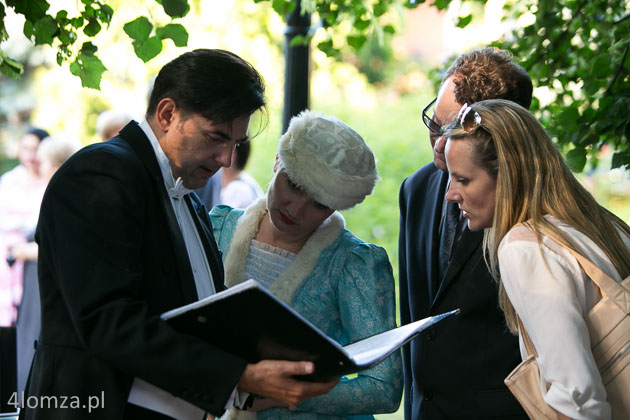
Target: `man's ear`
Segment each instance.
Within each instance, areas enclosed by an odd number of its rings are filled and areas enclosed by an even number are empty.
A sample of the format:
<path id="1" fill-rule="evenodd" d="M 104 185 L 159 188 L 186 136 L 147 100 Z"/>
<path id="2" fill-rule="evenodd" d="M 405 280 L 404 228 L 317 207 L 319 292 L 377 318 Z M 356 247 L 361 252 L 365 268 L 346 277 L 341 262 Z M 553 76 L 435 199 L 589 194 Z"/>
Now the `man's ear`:
<path id="1" fill-rule="evenodd" d="M 158 104 L 156 110 L 156 120 L 160 129 L 164 132 L 168 132 L 174 121 L 178 112 L 177 106 L 173 99 L 169 98 L 163 98 Z"/>

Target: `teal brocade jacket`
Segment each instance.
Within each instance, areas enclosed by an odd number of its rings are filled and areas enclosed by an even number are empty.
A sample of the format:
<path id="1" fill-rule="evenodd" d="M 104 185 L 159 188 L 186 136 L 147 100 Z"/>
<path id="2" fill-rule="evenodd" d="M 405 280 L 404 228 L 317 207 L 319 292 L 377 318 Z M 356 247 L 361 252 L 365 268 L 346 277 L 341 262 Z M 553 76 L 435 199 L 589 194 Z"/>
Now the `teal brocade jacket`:
<path id="1" fill-rule="evenodd" d="M 319 253 L 311 273 L 305 273 L 289 305 L 338 343 L 344 345 L 396 327 L 395 312 L 395 288 L 391 265 L 385 250 L 381 247 L 363 242 L 345 228 L 341 227 L 338 237 Z M 312 420 L 335 419 L 372 419 L 371 414 L 393 412 L 398 409 L 402 397 L 403 379 L 400 351 L 397 351 L 381 363 L 350 378 L 344 377 L 328 394 L 307 400 L 292 409 L 276 408 L 257 413 L 257 419 L 281 420 L 288 419 Z M 225 262 L 239 220 L 245 211 L 218 205 L 210 214 L 214 235 Z"/>

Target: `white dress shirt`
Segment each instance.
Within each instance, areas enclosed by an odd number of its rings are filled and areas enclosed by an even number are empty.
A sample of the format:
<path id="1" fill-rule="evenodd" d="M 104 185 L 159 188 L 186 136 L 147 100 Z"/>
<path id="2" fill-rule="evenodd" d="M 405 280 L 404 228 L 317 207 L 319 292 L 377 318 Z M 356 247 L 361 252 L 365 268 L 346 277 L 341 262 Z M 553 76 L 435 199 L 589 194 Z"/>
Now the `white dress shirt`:
<path id="1" fill-rule="evenodd" d="M 139 126 L 148 138 L 155 153 L 164 181 L 165 188 L 170 198 L 177 221 L 184 239 L 194 278 L 198 297 L 200 299 L 216 293 L 209 264 L 203 246 L 201 239 L 194 223 L 193 217 L 183 197 L 193 191 L 184 186 L 181 178 L 174 179 L 169 162 L 148 122 L 144 120 Z M 200 420 L 206 411 L 136 377 L 129 395 L 128 401 L 136 405 L 156 411 L 180 420 Z M 245 392 L 241 395 L 234 389 L 226 405 L 226 409 L 234 405 L 240 406 L 248 396 Z"/>

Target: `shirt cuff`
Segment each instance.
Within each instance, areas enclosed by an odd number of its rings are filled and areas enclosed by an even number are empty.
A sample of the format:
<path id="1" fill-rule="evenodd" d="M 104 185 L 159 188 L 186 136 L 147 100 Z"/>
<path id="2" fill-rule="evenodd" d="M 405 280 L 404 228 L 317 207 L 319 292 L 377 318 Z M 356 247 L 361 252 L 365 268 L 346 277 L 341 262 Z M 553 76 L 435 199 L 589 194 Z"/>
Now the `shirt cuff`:
<path id="1" fill-rule="evenodd" d="M 237 408 L 242 409 L 246 408 L 245 404 L 250 394 L 246 392 L 240 391 L 235 387 L 230 396 L 224 408 L 227 410 L 233 407 Z"/>

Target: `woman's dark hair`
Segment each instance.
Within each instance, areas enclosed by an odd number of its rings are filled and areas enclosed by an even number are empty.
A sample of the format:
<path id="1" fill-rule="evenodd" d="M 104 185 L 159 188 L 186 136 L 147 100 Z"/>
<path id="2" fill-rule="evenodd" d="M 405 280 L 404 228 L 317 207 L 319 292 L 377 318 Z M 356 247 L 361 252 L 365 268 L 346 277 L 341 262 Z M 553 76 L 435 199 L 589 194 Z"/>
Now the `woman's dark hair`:
<path id="1" fill-rule="evenodd" d="M 49 133 L 45 130 L 40 128 L 34 127 L 32 127 L 25 132 L 25 135 L 34 135 L 38 138 L 40 142 L 45 138 L 50 137 Z"/>
<path id="2" fill-rule="evenodd" d="M 172 98 L 183 113 L 198 113 L 205 118 L 219 124 L 231 122 L 238 118 L 250 115 L 265 106 L 264 92 L 265 88 L 262 78 L 252 65 L 231 52 L 215 49 L 199 49 L 183 54 L 165 65 L 157 75 L 149 100 L 147 111 L 147 119 L 156 112 L 158 103 L 165 98 Z"/>
<path id="3" fill-rule="evenodd" d="M 239 144 L 237 148 L 235 149 L 236 153 L 236 157 L 233 163 L 236 169 L 240 170 L 244 169 L 247 163 L 250 154 L 251 146 L 250 142 L 244 142 Z"/>

